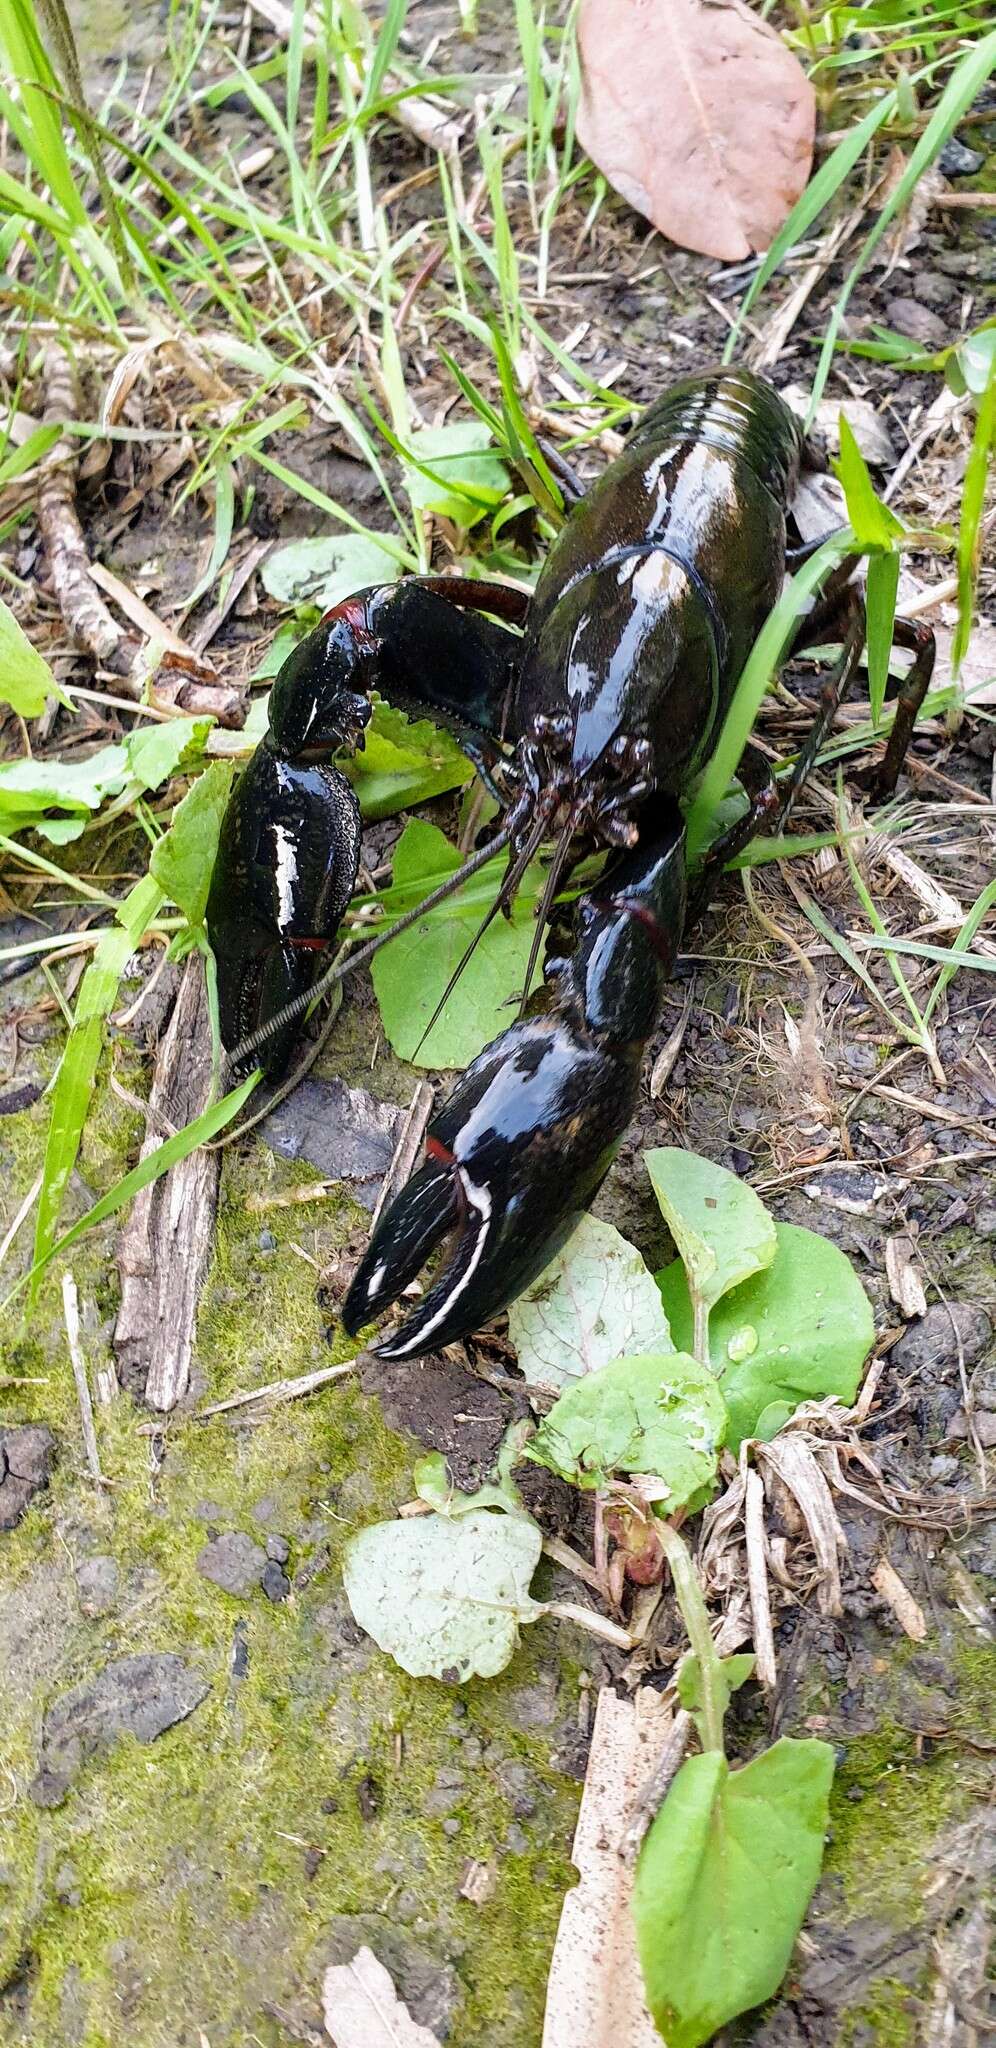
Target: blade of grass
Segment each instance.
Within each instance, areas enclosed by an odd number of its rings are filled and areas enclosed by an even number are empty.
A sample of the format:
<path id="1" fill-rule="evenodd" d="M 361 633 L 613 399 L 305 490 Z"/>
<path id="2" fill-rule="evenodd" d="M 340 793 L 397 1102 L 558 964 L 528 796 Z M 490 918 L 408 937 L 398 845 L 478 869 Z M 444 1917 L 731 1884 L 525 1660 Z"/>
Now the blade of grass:
<path id="1" fill-rule="evenodd" d="M 83 1127 L 91 1106 L 93 1086 L 103 1041 L 104 1022 L 115 1002 L 122 970 L 164 901 L 163 893 L 153 876 L 147 875 L 135 885 L 118 909 L 116 922 L 101 934 L 93 959 L 81 983 L 74 1021 L 56 1077 L 43 1168 L 43 1181 L 37 1214 L 34 1253 L 35 1263 L 46 1260 L 51 1249 L 63 1200 L 78 1154 Z"/>
<path id="2" fill-rule="evenodd" d="M 132 1200 L 135 1195 L 225 1128 L 239 1113 L 262 1076 L 258 1068 L 244 1081 L 150 1153 L 125 1175 L 56 1241 L 48 1244 L 40 1256 L 36 1236 L 35 1259 L 30 1271 L 19 1280 L 0 1305 L 1 1312 L 27 1287 L 31 1289 L 30 1299 L 35 1300 L 40 1277 L 52 1260 L 71 1248 L 85 1232 L 107 1219 Z"/>

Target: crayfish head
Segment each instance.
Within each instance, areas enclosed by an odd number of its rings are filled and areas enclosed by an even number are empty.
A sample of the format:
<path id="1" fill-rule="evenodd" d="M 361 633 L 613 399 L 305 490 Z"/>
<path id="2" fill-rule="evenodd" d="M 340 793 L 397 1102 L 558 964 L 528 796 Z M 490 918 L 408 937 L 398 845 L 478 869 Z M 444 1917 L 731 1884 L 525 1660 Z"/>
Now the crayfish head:
<path id="1" fill-rule="evenodd" d="M 379 641 L 368 623 L 369 602 L 379 594 L 373 590 L 361 593 L 330 611 L 315 629 L 297 645 L 282 666 L 272 686 L 269 703 L 269 741 L 278 754 L 291 759 L 315 759 L 333 754 L 340 746 L 356 746 L 371 715 L 369 693 L 374 683 Z"/>

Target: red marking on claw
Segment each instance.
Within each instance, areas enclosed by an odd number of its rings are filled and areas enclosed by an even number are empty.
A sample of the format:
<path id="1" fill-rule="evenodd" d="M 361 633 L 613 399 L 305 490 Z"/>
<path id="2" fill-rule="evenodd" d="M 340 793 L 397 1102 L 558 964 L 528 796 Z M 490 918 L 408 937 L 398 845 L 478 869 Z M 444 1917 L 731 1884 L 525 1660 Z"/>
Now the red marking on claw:
<path id="1" fill-rule="evenodd" d="M 617 914 L 621 912 L 631 917 L 645 929 L 652 947 L 664 963 L 669 973 L 673 963 L 674 945 L 658 921 L 646 907 L 628 898 L 621 898 L 611 901 L 592 898 L 595 908 L 608 914 Z"/>
<path id="2" fill-rule="evenodd" d="M 447 1166 L 456 1166 L 456 1155 L 437 1137 L 429 1136 L 426 1140 L 425 1148 L 427 1157 Z"/>
<path id="3" fill-rule="evenodd" d="M 360 648 L 364 650 L 374 650 L 379 643 L 376 635 L 371 631 L 367 618 L 367 607 L 365 601 L 354 598 L 349 598 L 334 606 L 323 615 L 322 623 L 341 620 L 349 626 Z"/>

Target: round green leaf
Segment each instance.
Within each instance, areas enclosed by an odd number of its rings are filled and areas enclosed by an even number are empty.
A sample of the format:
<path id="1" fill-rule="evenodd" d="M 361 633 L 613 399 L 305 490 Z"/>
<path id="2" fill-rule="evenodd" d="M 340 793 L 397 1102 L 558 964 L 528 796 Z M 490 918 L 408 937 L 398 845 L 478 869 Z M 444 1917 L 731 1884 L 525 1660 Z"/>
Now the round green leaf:
<path id="1" fill-rule="evenodd" d="M 632 1908 L 649 2009 L 669 2048 L 699 2048 L 731 2019 L 774 1995 L 781 1982 L 821 1868 L 834 1760 L 833 1748 L 820 1741 L 782 1739 L 734 1774 L 718 1750 L 685 1761 L 646 1838 L 636 1871 Z"/>
<path id="2" fill-rule="evenodd" d="M 434 1515 L 369 1525 L 348 1541 L 344 1561 L 344 1585 L 354 1617 L 362 1628 L 411 1675 L 460 1680 L 494 1675 L 505 1667 L 517 1646 L 519 1624 L 536 1620 L 545 1610 L 529 1595 L 529 1585 L 542 1551 L 542 1534 L 532 1519 L 476 1509 L 457 1518 Z"/>
<path id="3" fill-rule="evenodd" d="M 658 1287 L 640 1255 L 612 1226 L 585 1213 L 553 1261 L 509 1310 L 509 1330 L 521 1371 L 530 1383 L 559 1390 L 620 1356 L 638 1353 L 664 1353 L 674 1349 Z"/>
<path id="4" fill-rule="evenodd" d="M 0 702 L 6 702 L 24 718 L 34 718 L 43 711 L 47 697 L 52 696 L 70 709 L 74 709 L 73 703 L 57 681 L 42 655 L 35 649 L 6 603 L 0 600 Z"/>
<path id="5" fill-rule="evenodd" d="M 710 1357 L 729 1410 L 728 1446 L 736 1452 L 743 1437 L 770 1434 L 780 1415 L 773 1404 L 788 1404 L 789 1413 L 803 1401 L 834 1395 L 848 1404 L 855 1397 L 862 1367 L 875 1338 L 871 1304 L 848 1258 L 830 1240 L 799 1226 L 777 1224 L 774 1262 L 726 1296 L 711 1312 L 709 1324 Z M 693 1314 L 682 1263 L 677 1260 L 657 1278 L 676 1343 L 690 1342 Z"/>
<path id="6" fill-rule="evenodd" d="M 726 1424 L 725 1404 L 712 1372 L 682 1352 L 621 1358 L 570 1385 L 541 1424 L 525 1454 L 585 1491 L 605 1487 L 616 1473 L 653 1474 L 668 1488 L 664 1506 L 669 1516 L 700 1493 L 714 1475 Z"/>
<path id="7" fill-rule="evenodd" d="M 709 1308 L 733 1287 L 770 1264 L 775 1254 L 775 1224 L 757 1195 L 733 1173 L 700 1156 L 677 1148 L 661 1148 L 645 1153 L 645 1162 L 659 1203 L 685 1267 L 691 1292 Z"/>

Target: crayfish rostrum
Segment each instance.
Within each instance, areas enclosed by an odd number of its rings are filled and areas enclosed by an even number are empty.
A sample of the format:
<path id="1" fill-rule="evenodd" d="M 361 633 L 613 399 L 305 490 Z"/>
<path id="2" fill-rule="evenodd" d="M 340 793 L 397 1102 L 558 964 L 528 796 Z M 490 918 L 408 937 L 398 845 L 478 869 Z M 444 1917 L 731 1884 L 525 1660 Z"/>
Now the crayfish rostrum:
<path id="1" fill-rule="evenodd" d="M 512 587 L 441 575 L 366 590 L 336 606 L 285 662 L 270 694 L 269 729 L 229 801 L 208 906 L 225 1045 L 243 1065 L 258 1048 L 269 1076 L 286 1066 L 300 1017 L 354 887 L 361 841 L 357 800 L 333 757 L 358 741 L 371 714 L 370 694 L 452 729 L 502 809 L 487 845 L 406 923 L 503 846 L 509 863 L 494 911 L 507 904 L 543 843 L 554 845 L 520 1015 L 468 1068 L 428 1128 L 425 1163 L 383 1214 L 344 1303 L 344 1325 L 354 1333 L 397 1300 L 449 1234 L 453 1254 L 414 1311 L 375 1347 L 386 1358 L 414 1357 L 472 1332 L 503 1308 L 542 1271 L 603 1179 L 635 1109 L 643 1050 L 655 1030 L 687 916 L 682 800 L 712 751 L 753 641 L 778 595 L 787 562 L 787 518 L 805 447 L 799 422 L 770 385 L 740 369 L 687 378 L 645 411 L 622 453 L 584 496 L 578 492 L 529 600 Z M 756 787 L 749 811 L 711 851 L 706 878 L 746 842 L 761 816 L 783 821 L 861 659 L 864 617 L 859 594 L 845 583 L 827 603 L 844 609 L 843 654 L 822 693 L 821 712 L 782 792 Z M 896 638 L 915 648 L 878 778 L 892 788 L 933 666 L 933 636 L 901 624 Z M 540 993 L 526 1003 L 536 957 L 558 891 L 582 857 L 605 852 L 604 870 L 576 904 L 567 941 L 548 950 Z M 353 956 L 363 960 L 389 931 Z"/>

